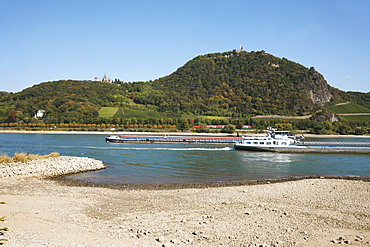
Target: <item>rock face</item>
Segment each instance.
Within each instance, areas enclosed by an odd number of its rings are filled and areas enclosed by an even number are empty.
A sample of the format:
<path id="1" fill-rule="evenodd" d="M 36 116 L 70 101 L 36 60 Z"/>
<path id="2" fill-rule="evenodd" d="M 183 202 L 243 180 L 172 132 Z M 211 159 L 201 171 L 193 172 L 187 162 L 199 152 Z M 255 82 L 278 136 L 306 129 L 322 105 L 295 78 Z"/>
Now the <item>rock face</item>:
<path id="1" fill-rule="evenodd" d="M 85 157 L 60 156 L 61 157 L 43 159 L 30 161 L 25 163 L 20 162 L 12 163 L 4 163 L 0 164 L 0 178 L 17 177 L 37 177 L 54 176 L 87 171 L 102 169 L 107 168 L 102 161 L 97 160 Z"/>
<path id="2" fill-rule="evenodd" d="M 301 83 L 305 85 L 305 92 L 313 102 L 317 104 L 322 106 L 324 105 L 331 100 L 332 96 L 330 88 L 328 84 L 321 74 L 320 74 L 316 71 L 314 67 L 311 67 L 307 75 Z"/>

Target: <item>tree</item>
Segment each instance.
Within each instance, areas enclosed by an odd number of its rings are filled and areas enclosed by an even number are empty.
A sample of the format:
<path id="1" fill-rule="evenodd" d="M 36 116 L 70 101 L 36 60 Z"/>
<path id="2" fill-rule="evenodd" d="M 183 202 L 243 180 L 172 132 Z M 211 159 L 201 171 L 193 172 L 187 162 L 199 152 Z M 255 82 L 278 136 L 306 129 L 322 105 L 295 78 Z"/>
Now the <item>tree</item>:
<path id="1" fill-rule="evenodd" d="M 17 117 L 17 112 L 16 110 L 12 110 L 10 113 L 8 118 L 4 120 L 6 121 L 3 122 L 8 123 L 15 123 L 17 120 L 16 115 Z"/>
<path id="2" fill-rule="evenodd" d="M 227 125 L 220 131 L 223 133 L 234 133 L 236 130 L 234 125 Z"/>

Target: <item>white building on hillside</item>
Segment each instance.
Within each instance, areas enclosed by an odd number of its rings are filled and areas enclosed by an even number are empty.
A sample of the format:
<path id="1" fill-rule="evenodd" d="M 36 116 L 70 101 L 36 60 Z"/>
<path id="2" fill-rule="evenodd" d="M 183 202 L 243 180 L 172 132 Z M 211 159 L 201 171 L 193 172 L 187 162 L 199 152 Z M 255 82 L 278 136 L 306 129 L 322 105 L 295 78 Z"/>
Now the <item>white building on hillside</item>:
<path id="1" fill-rule="evenodd" d="M 45 110 L 38 110 L 34 117 L 35 118 L 42 118 L 44 116 L 45 112 Z"/>

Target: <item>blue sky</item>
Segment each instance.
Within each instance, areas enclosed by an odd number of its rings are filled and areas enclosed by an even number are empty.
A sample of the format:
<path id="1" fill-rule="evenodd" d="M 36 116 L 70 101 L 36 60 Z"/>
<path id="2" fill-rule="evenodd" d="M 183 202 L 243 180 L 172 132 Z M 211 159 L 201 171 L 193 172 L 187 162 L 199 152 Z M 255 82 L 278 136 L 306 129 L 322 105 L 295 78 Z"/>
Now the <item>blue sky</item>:
<path id="1" fill-rule="evenodd" d="M 323 75 L 331 86 L 347 91 L 370 92 L 370 0 L 326 0 L 322 1 L 280 0 L 263 0 L 259 1 L 239 0 L 141 0 L 132 1 L 124 0 L 0 0 L 0 91 L 17 92 L 42 82 L 66 79 L 91 80 L 95 77 L 102 78 L 104 74 L 113 79 L 117 78 L 125 82 L 154 80 L 172 73 L 196 56 L 210 53 L 230 51 L 243 45 L 245 51 L 256 51 L 263 50 L 278 57 L 284 57 L 308 67 L 312 66 Z"/>

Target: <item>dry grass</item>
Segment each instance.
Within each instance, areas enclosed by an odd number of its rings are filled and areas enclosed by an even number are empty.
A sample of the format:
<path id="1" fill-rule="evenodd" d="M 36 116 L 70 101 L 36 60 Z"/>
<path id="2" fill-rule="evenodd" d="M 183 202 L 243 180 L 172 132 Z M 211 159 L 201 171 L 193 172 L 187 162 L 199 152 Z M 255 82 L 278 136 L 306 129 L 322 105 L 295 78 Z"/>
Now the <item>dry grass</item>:
<path id="1" fill-rule="evenodd" d="M 57 152 L 52 152 L 51 154 L 45 155 L 40 156 L 39 154 L 33 154 L 19 153 L 15 153 L 13 157 L 10 157 L 6 155 L 0 155 L 0 163 L 22 162 L 25 162 L 33 160 L 44 159 L 51 157 L 56 158 L 54 157 L 58 157 L 61 155 Z"/>
<path id="2" fill-rule="evenodd" d="M 0 163 L 6 163 L 13 162 L 13 159 L 12 158 L 5 155 L 1 155 L 0 158 Z"/>
<path id="3" fill-rule="evenodd" d="M 26 162 L 27 160 L 27 154 L 25 153 L 15 153 L 13 157 L 13 161 L 16 162 Z"/>
<path id="4" fill-rule="evenodd" d="M 53 152 L 48 155 L 46 155 L 46 156 L 55 158 L 60 156 L 60 153 L 56 152 Z"/>

